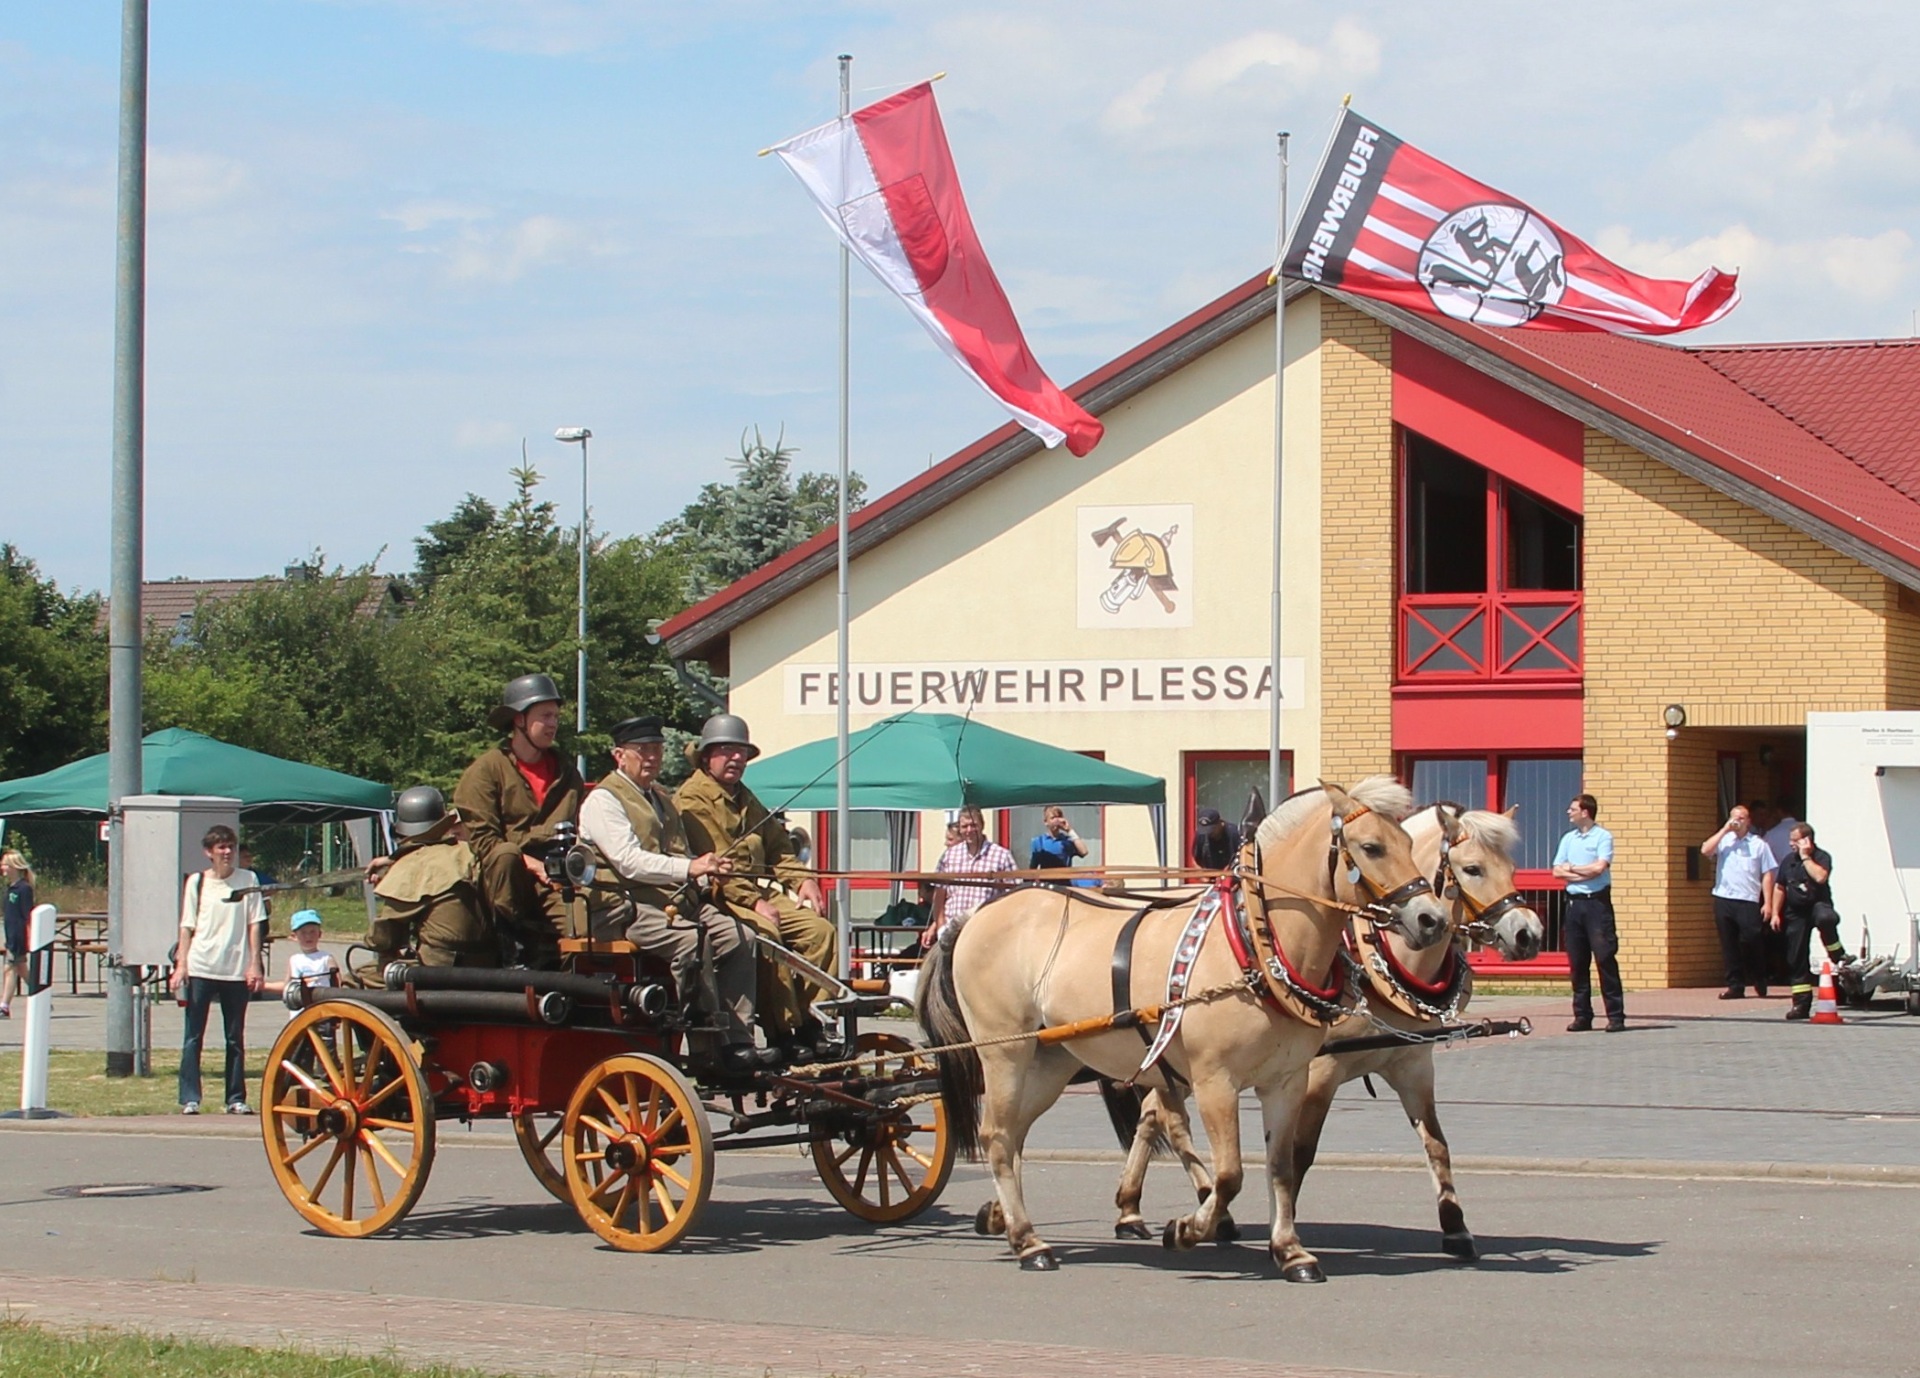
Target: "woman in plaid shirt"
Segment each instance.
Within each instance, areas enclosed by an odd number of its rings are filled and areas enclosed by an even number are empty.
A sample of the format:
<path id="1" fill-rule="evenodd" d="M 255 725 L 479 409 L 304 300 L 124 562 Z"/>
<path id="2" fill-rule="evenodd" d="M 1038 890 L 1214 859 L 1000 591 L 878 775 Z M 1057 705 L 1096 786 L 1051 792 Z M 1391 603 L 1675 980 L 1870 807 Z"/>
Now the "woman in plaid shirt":
<path id="1" fill-rule="evenodd" d="M 977 875 L 1011 871 L 1018 865 L 1009 850 L 987 839 L 981 809 L 971 805 L 961 808 L 958 819 L 959 841 L 945 848 L 935 869 L 943 873 Z M 929 924 L 923 935 L 922 943 L 930 949 L 945 926 L 960 923 L 988 900 L 1012 887 L 1010 882 L 984 881 L 980 883 L 956 883 L 937 886 Z"/>

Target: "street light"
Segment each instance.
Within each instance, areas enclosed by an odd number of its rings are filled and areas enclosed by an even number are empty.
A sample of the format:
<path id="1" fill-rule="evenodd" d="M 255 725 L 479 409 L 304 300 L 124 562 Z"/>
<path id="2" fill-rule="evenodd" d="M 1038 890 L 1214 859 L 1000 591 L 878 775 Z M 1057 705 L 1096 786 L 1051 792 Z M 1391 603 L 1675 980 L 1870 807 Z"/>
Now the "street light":
<path id="1" fill-rule="evenodd" d="M 572 426 L 555 429 L 554 440 L 564 443 L 579 443 L 582 467 L 581 507 L 578 534 L 578 579 L 576 765 L 583 778 L 586 770 L 586 762 L 581 742 L 587 729 L 588 713 L 587 663 L 587 533 L 588 513 L 587 444 L 592 432 L 586 427 Z"/>

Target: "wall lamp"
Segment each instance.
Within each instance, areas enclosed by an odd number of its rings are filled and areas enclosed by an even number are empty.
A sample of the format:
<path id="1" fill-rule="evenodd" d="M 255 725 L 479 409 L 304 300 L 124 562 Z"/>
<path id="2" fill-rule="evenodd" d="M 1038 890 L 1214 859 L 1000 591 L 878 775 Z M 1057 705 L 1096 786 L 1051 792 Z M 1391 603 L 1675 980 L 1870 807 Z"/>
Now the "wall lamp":
<path id="1" fill-rule="evenodd" d="M 1687 714 L 1684 706 L 1677 704 L 1670 704 L 1663 709 L 1662 717 L 1666 727 L 1666 737 L 1671 741 L 1677 738 L 1679 728 L 1686 726 Z"/>

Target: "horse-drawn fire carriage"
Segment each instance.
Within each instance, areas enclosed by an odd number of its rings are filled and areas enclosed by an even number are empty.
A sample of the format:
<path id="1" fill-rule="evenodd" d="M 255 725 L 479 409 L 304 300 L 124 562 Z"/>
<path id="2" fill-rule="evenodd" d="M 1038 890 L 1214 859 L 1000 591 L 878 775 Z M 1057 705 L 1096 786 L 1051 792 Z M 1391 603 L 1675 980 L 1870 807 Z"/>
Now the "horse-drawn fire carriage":
<path id="1" fill-rule="evenodd" d="M 690 1016 L 673 1001 L 671 979 L 627 943 L 569 941 L 562 971 L 390 965 L 382 989 L 295 988 L 287 1001 L 296 1011 L 270 1050 L 262 1093 L 262 1130 L 271 1170 L 294 1210 L 325 1234 L 371 1236 L 400 1222 L 420 1199 L 434 1162 L 437 1125 L 444 1120 L 509 1119 L 522 1154 L 538 1182 L 616 1249 L 644 1252 L 666 1249 L 692 1229 L 712 1189 L 716 1151 L 805 1145 L 834 1200 L 862 1221 L 903 1222 L 931 1206 L 946 1185 L 956 1154 L 931 1061 L 912 1057 L 907 1039 L 857 1026 L 891 1001 L 842 987 L 817 1007 L 839 1018 L 850 1053 L 844 1061 L 729 1078 L 702 1073 L 685 1052 Z"/>

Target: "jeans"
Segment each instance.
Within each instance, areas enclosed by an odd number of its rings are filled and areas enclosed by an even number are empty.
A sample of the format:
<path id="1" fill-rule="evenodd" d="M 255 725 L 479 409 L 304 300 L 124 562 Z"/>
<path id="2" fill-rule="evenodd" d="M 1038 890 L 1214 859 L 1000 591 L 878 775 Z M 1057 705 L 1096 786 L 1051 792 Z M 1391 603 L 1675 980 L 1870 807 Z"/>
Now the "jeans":
<path id="1" fill-rule="evenodd" d="M 202 1049 L 210 1007 L 217 1001 L 221 1009 L 225 1042 L 225 1103 L 229 1105 L 246 1101 L 244 1029 L 250 996 L 244 980 L 215 980 L 188 976 L 185 985 L 185 1027 L 178 1081 L 178 1099 L 182 1105 L 201 1101 L 201 1071 Z"/>
<path id="2" fill-rule="evenodd" d="M 1592 895 L 1568 895 L 1564 926 L 1564 941 L 1569 963 L 1575 1020 L 1591 1022 L 1593 1013 L 1588 959 L 1597 970 L 1608 1023 L 1621 1023 L 1625 1016 L 1623 988 L 1617 959 L 1618 941 L 1610 887 Z"/>

